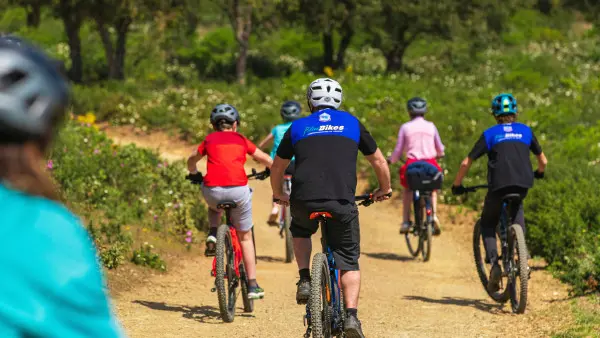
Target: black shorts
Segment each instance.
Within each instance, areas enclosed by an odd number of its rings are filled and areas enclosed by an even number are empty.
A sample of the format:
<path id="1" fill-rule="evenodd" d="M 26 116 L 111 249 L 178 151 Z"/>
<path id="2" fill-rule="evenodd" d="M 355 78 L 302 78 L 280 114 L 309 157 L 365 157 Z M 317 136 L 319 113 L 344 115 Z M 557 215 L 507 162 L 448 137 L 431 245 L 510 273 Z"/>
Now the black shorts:
<path id="1" fill-rule="evenodd" d="M 326 239 L 329 246 L 332 249 L 335 262 L 335 268 L 344 271 L 352 271 L 359 270 L 358 260 L 360 256 L 360 233 L 358 211 L 356 204 L 348 201 L 328 200 L 319 200 L 303 201 L 293 200 L 290 207 L 292 218 L 291 226 L 290 230 L 294 238 L 309 238 L 318 230 L 318 221 L 309 219 L 312 212 L 323 211 L 329 212 L 334 217 L 328 220 L 326 230 Z"/>

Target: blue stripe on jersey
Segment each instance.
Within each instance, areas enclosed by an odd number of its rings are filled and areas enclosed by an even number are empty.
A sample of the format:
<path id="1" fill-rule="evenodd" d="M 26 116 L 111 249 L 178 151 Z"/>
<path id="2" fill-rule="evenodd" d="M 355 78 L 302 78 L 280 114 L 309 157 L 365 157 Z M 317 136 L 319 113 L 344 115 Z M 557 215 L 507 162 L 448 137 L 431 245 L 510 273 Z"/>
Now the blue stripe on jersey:
<path id="1" fill-rule="evenodd" d="M 520 142 L 530 146 L 533 136 L 531 129 L 526 125 L 519 123 L 508 123 L 506 124 L 499 124 L 488 129 L 484 132 L 484 136 L 489 151 L 497 144 L 505 142 Z"/>
<path id="2" fill-rule="evenodd" d="M 337 136 L 350 138 L 358 144 L 360 139 L 360 127 L 358 119 L 349 113 L 332 109 L 326 109 L 313 113 L 306 117 L 294 121 L 291 127 L 291 138 L 293 146 L 299 141 L 305 138 L 313 136 Z"/>

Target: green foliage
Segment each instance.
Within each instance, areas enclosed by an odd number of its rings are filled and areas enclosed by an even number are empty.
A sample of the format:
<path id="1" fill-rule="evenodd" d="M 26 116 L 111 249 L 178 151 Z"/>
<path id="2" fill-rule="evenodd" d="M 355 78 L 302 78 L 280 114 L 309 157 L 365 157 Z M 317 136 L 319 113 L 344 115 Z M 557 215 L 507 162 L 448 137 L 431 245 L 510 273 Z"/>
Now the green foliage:
<path id="1" fill-rule="evenodd" d="M 145 242 L 139 249 L 134 250 L 131 260 L 134 264 L 139 265 L 145 266 L 161 271 L 166 271 L 166 264 L 160 257 L 157 253 L 153 252 L 154 246 Z"/>
<path id="2" fill-rule="evenodd" d="M 133 244 L 132 227 L 142 232 L 156 231 L 160 236 L 173 236 L 180 238 L 191 230 L 206 230 L 206 209 L 198 202 L 199 190 L 183 179 L 184 165 L 181 161 L 170 164 L 162 160 L 153 152 L 137 148 L 133 145 L 119 147 L 93 126 L 69 122 L 61 133 L 58 141 L 49 157 L 52 162 L 52 174 L 60 185 L 63 200 L 88 221 L 88 230 L 99 248 L 101 260 L 107 268 L 115 268 L 121 263 Z"/>
<path id="3" fill-rule="evenodd" d="M 567 338 L 580 337 L 582 338 L 599 337 L 600 327 L 600 297 L 597 295 L 593 295 L 572 300 L 571 304 L 572 311 L 575 316 L 575 325 L 564 331 L 553 335 L 552 338 Z"/>

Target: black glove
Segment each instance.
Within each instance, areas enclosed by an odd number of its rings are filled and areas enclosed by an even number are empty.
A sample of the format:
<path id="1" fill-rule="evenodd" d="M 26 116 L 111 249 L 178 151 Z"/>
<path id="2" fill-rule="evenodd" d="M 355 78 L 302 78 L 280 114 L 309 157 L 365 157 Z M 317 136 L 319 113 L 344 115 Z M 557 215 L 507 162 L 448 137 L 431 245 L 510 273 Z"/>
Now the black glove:
<path id="1" fill-rule="evenodd" d="M 186 176 L 187 181 L 188 180 L 193 184 L 202 184 L 203 180 L 203 176 L 202 173 L 198 172 L 194 174 L 191 174 L 191 173 Z"/>
<path id="2" fill-rule="evenodd" d="M 466 190 L 464 186 L 463 185 L 455 186 L 453 184 L 452 189 L 452 194 L 455 195 L 461 195 L 466 193 Z"/>
<path id="3" fill-rule="evenodd" d="M 538 170 L 534 171 L 534 178 L 539 179 L 543 179 L 545 175 L 545 173 L 543 172 L 539 172 L 541 171 Z"/>

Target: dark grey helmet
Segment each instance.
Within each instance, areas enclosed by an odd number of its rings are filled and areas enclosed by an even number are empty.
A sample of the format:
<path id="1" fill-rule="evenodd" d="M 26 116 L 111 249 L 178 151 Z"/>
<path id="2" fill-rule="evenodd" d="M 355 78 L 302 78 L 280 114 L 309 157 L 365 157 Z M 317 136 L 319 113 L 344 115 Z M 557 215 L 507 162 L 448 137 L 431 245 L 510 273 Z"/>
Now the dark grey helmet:
<path id="1" fill-rule="evenodd" d="M 240 116 L 237 110 L 232 105 L 226 104 L 219 104 L 213 109 L 210 116 L 210 120 L 213 125 L 218 121 L 223 119 L 231 123 L 240 121 Z"/>
<path id="2" fill-rule="evenodd" d="M 301 107 L 300 103 L 299 103 L 295 101 L 286 101 L 282 106 L 280 112 L 281 115 L 285 122 L 286 121 L 293 121 L 301 117 L 302 108 Z"/>
<path id="3" fill-rule="evenodd" d="M 69 102 L 70 92 L 67 80 L 59 73 L 54 61 L 47 56 L 39 49 L 23 41 L 17 43 L 0 38 L 0 140 L 5 141 L 23 141 L 39 139 L 49 136 L 55 129 L 58 123 L 64 116 Z"/>
<path id="4" fill-rule="evenodd" d="M 410 113 L 414 114 L 421 115 L 425 114 L 427 111 L 427 101 L 419 97 L 414 97 L 407 101 L 407 109 Z"/>

